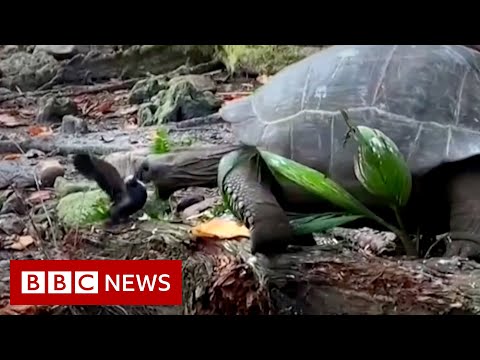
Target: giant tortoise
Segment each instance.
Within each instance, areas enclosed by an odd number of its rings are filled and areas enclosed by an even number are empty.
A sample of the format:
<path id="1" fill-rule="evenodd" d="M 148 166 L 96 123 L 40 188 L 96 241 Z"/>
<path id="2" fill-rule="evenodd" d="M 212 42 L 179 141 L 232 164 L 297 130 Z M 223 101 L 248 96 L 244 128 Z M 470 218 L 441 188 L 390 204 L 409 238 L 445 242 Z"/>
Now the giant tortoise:
<path id="1" fill-rule="evenodd" d="M 413 233 L 434 234 L 449 233 L 451 241 L 444 255 L 474 257 L 480 253 L 480 53 L 469 45 L 340 45 L 330 47 L 285 68 L 252 95 L 222 108 L 221 117 L 230 124 L 240 145 L 216 150 L 195 149 L 188 152 L 146 158 L 137 175 L 145 181 L 153 181 L 164 197 L 181 188 L 194 185 L 216 186 L 216 181 L 228 193 L 241 218 L 251 230 L 252 253 L 269 254 L 283 249 L 294 240 L 286 211 L 319 212 L 337 210 L 330 204 L 290 184 L 274 180 L 265 168 L 260 179 L 255 165 L 247 155 L 242 163 L 234 160 L 256 148 L 265 149 L 319 170 L 334 180 L 376 212 L 384 211 L 380 202 L 361 186 L 354 174 L 353 160 L 357 145 L 352 139 L 344 143 L 348 128 L 340 110 L 346 110 L 353 123 L 379 129 L 395 142 L 407 161 L 413 177 L 413 187 L 410 201 L 404 212 L 406 227 Z"/>

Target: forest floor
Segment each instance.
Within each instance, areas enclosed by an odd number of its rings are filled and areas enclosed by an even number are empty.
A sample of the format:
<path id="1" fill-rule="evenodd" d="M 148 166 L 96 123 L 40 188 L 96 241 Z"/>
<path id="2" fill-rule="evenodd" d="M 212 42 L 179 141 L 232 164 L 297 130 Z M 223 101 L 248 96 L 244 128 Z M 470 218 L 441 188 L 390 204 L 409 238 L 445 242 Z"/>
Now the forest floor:
<path id="1" fill-rule="evenodd" d="M 55 312 L 53 307 L 9 306 L 9 259 L 70 259 L 93 258 L 162 258 L 161 249 L 143 248 L 139 245 L 135 251 L 126 250 L 120 245 L 114 249 L 105 243 L 102 227 L 89 229 L 81 235 L 64 228 L 55 216 L 59 198 L 55 183 L 61 177 L 71 184 L 85 180 L 74 170 L 70 155 L 80 152 L 94 150 L 98 153 L 106 155 L 119 151 L 130 151 L 151 146 L 157 126 L 142 126 L 139 119 L 139 109 L 141 105 L 130 102 L 133 83 L 119 77 L 96 83 L 62 83 L 50 86 L 41 85 L 24 92 L 17 86 L 11 84 L 11 80 L 24 76 L 27 70 L 14 68 L 22 61 L 32 64 L 39 63 L 34 57 L 38 55 L 33 46 L 27 49 L 17 46 L 2 46 L 0 50 L 0 80 L 8 76 L 10 86 L 0 87 L 0 270 L 0 314 L 29 314 L 41 311 Z M 221 202 L 216 189 L 190 188 L 173 194 L 166 211 L 174 220 L 166 233 L 175 228 L 177 223 L 190 224 L 182 212 L 192 219 L 201 219 L 206 212 L 211 218 L 213 209 Z M 214 94 L 220 105 L 248 95 L 268 80 L 268 76 L 262 75 L 229 77 L 224 67 L 196 74 L 194 81 L 209 84 L 208 91 Z M 168 132 L 168 140 L 175 144 L 212 144 L 231 143 L 233 138 L 228 125 L 222 121 L 201 122 L 195 121 L 191 124 L 180 122 L 162 125 Z M 134 244 L 137 235 L 131 222 L 123 232 L 117 233 L 114 237 L 118 243 Z M 177 213 L 176 205 L 186 197 L 195 198 L 190 206 Z M 55 99 L 69 103 L 63 109 Z M 33 68 L 29 74 L 33 77 L 35 73 L 38 69 Z M 137 82 L 150 77 L 137 77 Z M 64 313 L 66 309 L 60 308 L 57 312 Z M 137 214 L 134 224 L 142 214 Z M 23 55 L 28 60 L 23 60 L 19 54 Z M 76 313 L 71 308 L 67 313 Z M 190 120 L 184 116 L 181 121 Z M 21 60 L 10 60 L 17 57 Z"/>

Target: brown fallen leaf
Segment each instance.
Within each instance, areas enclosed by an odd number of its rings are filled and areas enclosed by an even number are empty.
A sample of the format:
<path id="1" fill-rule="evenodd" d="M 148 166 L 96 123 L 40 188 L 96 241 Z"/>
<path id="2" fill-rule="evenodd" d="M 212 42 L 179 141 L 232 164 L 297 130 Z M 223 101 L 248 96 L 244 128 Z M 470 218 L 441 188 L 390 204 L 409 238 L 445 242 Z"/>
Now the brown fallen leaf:
<path id="1" fill-rule="evenodd" d="M 34 243 L 34 241 L 33 237 L 29 235 L 24 235 L 26 236 L 19 236 L 16 242 L 13 243 L 9 248 L 13 250 L 23 251 L 24 250 L 29 246 Z"/>
<path id="2" fill-rule="evenodd" d="M 137 112 L 140 106 L 134 105 L 126 108 L 122 108 L 116 111 L 115 114 L 117 116 L 124 116 L 133 114 Z"/>
<path id="3" fill-rule="evenodd" d="M 32 137 L 39 137 L 48 136 L 53 134 L 53 130 L 52 129 L 48 127 L 36 126 L 32 126 L 28 128 L 28 134 Z"/>
<path id="4" fill-rule="evenodd" d="M 33 204 L 37 204 L 42 202 L 43 201 L 49 200 L 51 196 L 51 192 L 47 190 L 40 190 L 32 193 L 27 199 L 27 201 Z"/>
<path id="5" fill-rule="evenodd" d="M 224 240 L 237 238 L 242 237 L 250 237 L 250 232 L 244 225 L 237 222 L 238 221 L 216 218 L 215 218 L 207 222 L 200 224 L 192 228 L 191 232 L 193 236 L 199 238 L 217 240 Z"/>
<path id="6" fill-rule="evenodd" d="M 110 100 L 105 102 L 104 102 L 99 105 L 95 110 L 103 114 L 112 111 L 112 107 L 114 103 L 112 100 Z"/>
<path id="7" fill-rule="evenodd" d="M 12 161 L 20 159 L 22 156 L 21 154 L 17 154 L 13 153 L 14 154 L 8 154 L 4 156 L 3 155 L 3 160 L 7 160 Z"/>
<path id="8" fill-rule="evenodd" d="M 15 117 L 9 114 L 0 114 L 0 125 L 6 127 L 12 128 L 14 127 L 25 126 L 26 122 Z"/>

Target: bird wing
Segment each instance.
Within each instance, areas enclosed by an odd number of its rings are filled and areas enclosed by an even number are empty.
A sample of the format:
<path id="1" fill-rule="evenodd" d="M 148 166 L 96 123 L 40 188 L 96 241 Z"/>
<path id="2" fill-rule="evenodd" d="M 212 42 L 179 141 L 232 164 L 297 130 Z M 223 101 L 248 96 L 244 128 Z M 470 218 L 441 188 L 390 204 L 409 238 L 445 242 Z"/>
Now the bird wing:
<path id="1" fill-rule="evenodd" d="M 79 154 L 74 157 L 73 163 L 75 167 L 81 174 L 87 178 L 95 181 L 101 189 L 107 193 L 113 202 L 119 201 L 124 195 L 126 190 L 124 182 L 118 171 L 114 166 L 107 162 L 94 156 L 85 154 Z"/>

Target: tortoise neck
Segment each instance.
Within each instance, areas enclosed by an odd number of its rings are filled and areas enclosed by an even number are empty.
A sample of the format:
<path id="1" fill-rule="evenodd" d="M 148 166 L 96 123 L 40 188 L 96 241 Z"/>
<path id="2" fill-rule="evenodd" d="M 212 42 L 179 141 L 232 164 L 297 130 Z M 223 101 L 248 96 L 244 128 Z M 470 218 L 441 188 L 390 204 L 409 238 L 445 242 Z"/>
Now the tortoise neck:
<path id="1" fill-rule="evenodd" d="M 226 144 L 228 145 L 223 145 L 204 147 L 193 147 L 187 150 L 181 151 L 175 154 L 171 154 L 173 161 L 171 159 L 168 174 L 164 178 L 157 179 L 157 187 L 162 188 L 168 193 L 181 189 L 193 186 L 208 187 L 213 188 L 217 186 L 218 166 L 223 156 L 239 148 L 239 145 Z"/>

